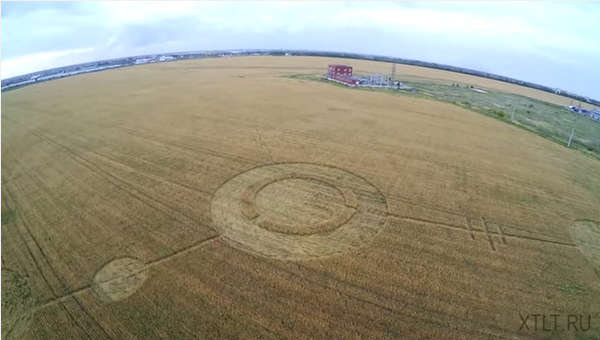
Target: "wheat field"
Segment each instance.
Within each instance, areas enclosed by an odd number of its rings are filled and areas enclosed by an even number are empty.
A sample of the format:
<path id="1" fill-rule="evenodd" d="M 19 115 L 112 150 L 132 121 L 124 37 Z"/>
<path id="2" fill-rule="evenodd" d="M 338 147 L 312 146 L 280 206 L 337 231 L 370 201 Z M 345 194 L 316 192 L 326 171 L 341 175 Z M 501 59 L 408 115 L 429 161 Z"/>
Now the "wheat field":
<path id="1" fill-rule="evenodd" d="M 600 163 L 518 128 L 453 105 L 403 95 L 355 90 L 283 76 L 323 73 L 329 63 L 348 63 L 358 70 L 388 71 L 390 64 L 305 57 L 248 57 L 181 61 L 124 68 L 46 82 L 2 94 L 2 337 L 8 339 L 582 339 L 600 338 Z M 534 90 L 458 74 L 399 65 L 397 74 L 478 85 L 563 104 L 570 100 Z M 591 329 L 544 331 L 522 329 L 523 314 L 591 315 Z"/>

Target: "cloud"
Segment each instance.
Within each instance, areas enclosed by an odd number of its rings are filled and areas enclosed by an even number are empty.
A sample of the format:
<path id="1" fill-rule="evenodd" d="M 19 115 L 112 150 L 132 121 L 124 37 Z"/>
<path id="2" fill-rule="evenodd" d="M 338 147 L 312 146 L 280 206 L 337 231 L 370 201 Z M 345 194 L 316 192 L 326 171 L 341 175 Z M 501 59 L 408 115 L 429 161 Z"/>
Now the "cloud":
<path id="1" fill-rule="evenodd" d="M 148 53 L 230 48 L 281 48 L 314 49 L 389 55 L 469 67 L 557 87 L 600 98 L 600 90 L 595 79 L 600 79 L 600 46 L 597 42 L 600 29 L 600 3 L 540 2 L 286 2 L 176 2 L 68 2 L 64 3 L 28 2 L 2 3 L 2 78 L 72 63 Z"/>

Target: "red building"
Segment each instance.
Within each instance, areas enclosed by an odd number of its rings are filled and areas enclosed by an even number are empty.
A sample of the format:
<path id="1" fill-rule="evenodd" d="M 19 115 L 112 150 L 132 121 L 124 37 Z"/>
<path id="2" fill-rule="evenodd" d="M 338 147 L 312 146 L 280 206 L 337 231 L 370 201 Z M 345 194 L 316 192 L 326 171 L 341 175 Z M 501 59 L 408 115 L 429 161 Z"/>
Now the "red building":
<path id="1" fill-rule="evenodd" d="M 350 66 L 333 64 L 335 65 L 329 65 L 328 70 L 328 76 L 332 77 L 335 76 L 343 76 L 350 77 L 352 76 L 353 68 Z"/>
<path id="2" fill-rule="evenodd" d="M 343 83 L 347 85 L 353 86 L 357 86 L 359 83 L 359 81 L 360 80 L 349 77 L 341 75 L 335 75 L 328 78 L 331 80 L 332 80 Z"/>

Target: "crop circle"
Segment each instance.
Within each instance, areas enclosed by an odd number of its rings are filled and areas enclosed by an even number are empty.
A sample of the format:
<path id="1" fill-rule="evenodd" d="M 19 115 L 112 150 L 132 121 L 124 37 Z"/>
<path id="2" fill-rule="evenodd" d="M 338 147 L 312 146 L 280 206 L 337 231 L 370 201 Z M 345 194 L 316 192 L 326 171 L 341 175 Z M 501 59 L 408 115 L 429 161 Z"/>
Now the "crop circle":
<path id="1" fill-rule="evenodd" d="M 93 281 L 92 288 L 94 292 L 98 296 L 103 300 L 108 301 L 117 301 L 125 299 L 135 293 L 142 285 L 147 278 L 148 274 L 148 267 L 137 259 L 129 258 L 121 258 L 113 261 L 104 266 L 95 276 Z"/>
<path id="2" fill-rule="evenodd" d="M 571 235 L 574 242 L 586 258 L 600 271 L 600 226 L 594 222 L 581 220 L 573 223 L 570 230 Z"/>
<path id="3" fill-rule="evenodd" d="M 215 226 L 227 242 L 236 248 L 266 257 L 289 260 L 311 259 L 331 256 L 342 253 L 361 246 L 373 239 L 384 225 L 387 214 L 387 204 L 385 198 L 379 190 L 366 180 L 342 169 L 326 166 L 303 163 L 283 163 L 259 167 L 240 174 L 226 182 L 216 191 L 211 203 L 211 217 Z"/>

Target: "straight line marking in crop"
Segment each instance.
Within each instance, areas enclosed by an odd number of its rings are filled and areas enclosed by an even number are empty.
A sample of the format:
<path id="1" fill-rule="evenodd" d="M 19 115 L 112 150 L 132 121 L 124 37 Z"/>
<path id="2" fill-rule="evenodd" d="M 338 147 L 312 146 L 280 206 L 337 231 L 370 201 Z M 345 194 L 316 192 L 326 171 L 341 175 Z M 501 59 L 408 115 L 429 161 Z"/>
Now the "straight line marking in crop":
<path id="1" fill-rule="evenodd" d="M 82 288 L 72 292 L 68 294 L 54 299 L 47 302 L 46 303 L 32 309 L 31 312 L 32 314 L 40 310 L 54 305 L 67 300 L 80 294 L 91 289 L 91 285 L 89 285 Z"/>
<path id="2" fill-rule="evenodd" d="M 176 252 L 148 263 L 145 265 L 144 270 L 176 257 L 190 252 L 199 248 L 204 245 L 209 243 L 219 238 L 221 236 L 219 235 L 206 239 L 198 242 L 188 247 Z M 67 300 L 91 289 L 92 285 L 91 284 L 70 293 L 57 298 L 51 300 L 31 310 L 31 313 L 34 313 L 40 310 L 54 305 Z M 139 271 L 128 274 L 131 276 L 139 273 Z M 97 284 L 106 282 L 111 280 L 103 281 L 96 282 Z"/>
<path id="3" fill-rule="evenodd" d="M 459 230 L 466 230 L 466 227 L 459 226 L 436 221 L 432 221 L 394 214 L 387 214 L 392 217 L 408 221 L 442 227 L 454 229 Z M 503 232 L 502 237 L 509 238 L 525 240 L 544 243 L 549 244 L 561 246 L 572 247 L 576 247 L 576 245 L 569 243 L 565 243 L 557 241 L 541 239 L 522 235 L 518 235 L 504 234 Z M 472 229 L 473 233 L 481 233 L 486 234 L 486 232 L 478 230 Z M 491 233 L 488 231 L 488 235 L 496 235 L 496 233 Z"/>
<path id="4" fill-rule="evenodd" d="M 497 224 L 496 227 L 497 225 L 498 232 L 500 236 L 501 240 L 501 241 L 503 244 L 507 244 L 506 239 L 503 232 L 501 225 Z"/>
<path id="5" fill-rule="evenodd" d="M 491 250 L 494 251 L 496 250 L 492 237 L 489 231 L 488 226 L 484 218 L 482 216 L 481 221 L 482 225 L 485 231 L 486 237 L 487 240 Z"/>
<path id="6" fill-rule="evenodd" d="M 468 231 L 469 235 L 472 240 L 475 240 L 475 236 L 469 219 L 465 217 L 466 225 L 466 227 Z"/>
<path id="7" fill-rule="evenodd" d="M 181 255 L 186 254 L 199 248 L 206 244 L 219 238 L 221 235 L 216 235 L 206 239 L 199 241 L 188 247 L 168 255 L 155 260 L 146 264 L 150 267 L 154 266 L 171 259 Z"/>

